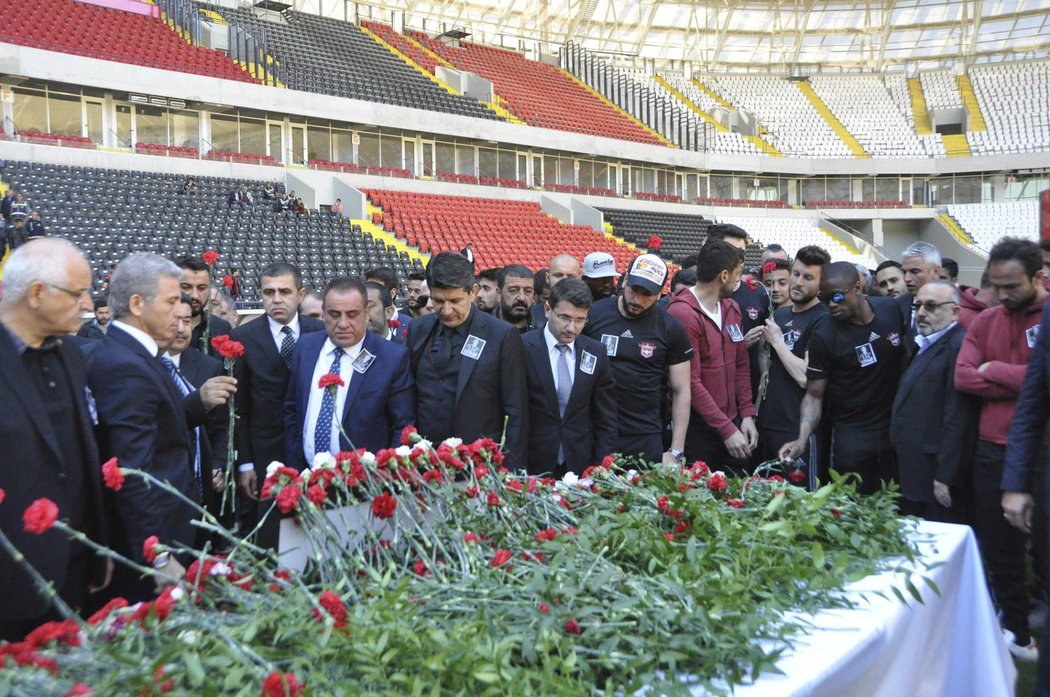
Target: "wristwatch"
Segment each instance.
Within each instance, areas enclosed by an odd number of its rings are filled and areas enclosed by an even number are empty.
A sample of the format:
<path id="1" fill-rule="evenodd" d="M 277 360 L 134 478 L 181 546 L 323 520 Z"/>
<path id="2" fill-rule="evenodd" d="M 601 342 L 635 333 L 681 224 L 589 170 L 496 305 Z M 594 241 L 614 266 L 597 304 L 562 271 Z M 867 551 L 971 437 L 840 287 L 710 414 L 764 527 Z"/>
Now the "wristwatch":
<path id="1" fill-rule="evenodd" d="M 171 557 L 171 552 L 165 551 L 156 555 L 152 562 L 152 567 L 157 570 L 161 569 L 167 566 Z"/>
<path id="2" fill-rule="evenodd" d="M 669 452 L 676 460 L 680 462 L 684 461 L 684 451 L 680 450 L 670 449 Z"/>

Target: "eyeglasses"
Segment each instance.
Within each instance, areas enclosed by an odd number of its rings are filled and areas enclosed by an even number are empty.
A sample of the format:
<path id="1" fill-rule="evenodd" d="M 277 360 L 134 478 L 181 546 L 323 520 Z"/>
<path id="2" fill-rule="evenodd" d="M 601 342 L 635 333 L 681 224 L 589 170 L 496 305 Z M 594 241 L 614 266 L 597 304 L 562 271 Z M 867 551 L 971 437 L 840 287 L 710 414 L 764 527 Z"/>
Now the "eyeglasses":
<path id="1" fill-rule="evenodd" d="M 912 303 L 912 307 L 915 312 L 917 312 L 921 309 L 925 309 L 926 313 L 934 313 L 938 307 L 945 305 L 956 305 L 958 304 L 952 301 L 939 302 L 929 301 L 923 302 L 917 301 Z"/>
<path id="2" fill-rule="evenodd" d="M 581 327 L 585 326 L 588 318 L 586 317 L 580 318 L 576 318 L 560 313 L 555 313 L 554 316 L 560 321 L 565 324 L 572 324 Z"/>
<path id="3" fill-rule="evenodd" d="M 845 299 L 847 294 L 856 288 L 849 288 L 842 291 L 837 291 L 830 293 L 822 293 L 818 294 L 818 299 L 823 304 L 827 304 L 831 302 L 838 304 L 842 303 Z"/>
<path id="4" fill-rule="evenodd" d="M 86 294 L 90 295 L 91 288 L 86 288 L 79 290 L 68 289 L 54 284 L 48 284 L 49 287 L 54 290 L 60 291 L 78 300 Z"/>

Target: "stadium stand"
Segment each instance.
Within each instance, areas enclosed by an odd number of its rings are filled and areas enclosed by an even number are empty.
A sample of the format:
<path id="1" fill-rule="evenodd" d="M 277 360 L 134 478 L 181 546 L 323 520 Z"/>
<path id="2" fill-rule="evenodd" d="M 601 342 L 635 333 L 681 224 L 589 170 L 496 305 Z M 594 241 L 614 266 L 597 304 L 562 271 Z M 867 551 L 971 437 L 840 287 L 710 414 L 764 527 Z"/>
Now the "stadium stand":
<path id="1" fill-rule="evenodd" d="M 717 127 L 707 130 L 707 149 L 714 152 L 725 154 L 762 155 L 762 151 L 751 141 L 739 133 Z M 679 73 L 665 73 L 660 76 L 697 108 L 709 115 L 715 114 L 717 109 L 725 109 L 709 95 Z"/>
<path id="2" fill-rule="evenodd" d="M 974 92 L 987 126 L 987 131 L 968 132 L 967 136 L 974 155 L 1046 151 L 1050 146 L 1050 62 L 1044 61 L 981 66 L 975 66 L 969 73 Z"/>
<path id="3" fill-rule="evenodd" d="M 68 238 L 89 253 L 96 291 L 100 290 L 107 268 L 135 250 L 155 252 L 172 258 L 213 249 L 219 252 L 221 268 L 241 267 L 245 278 L 243 291 L 246 298 L 256 297 L 255 278 L 263 266 L 276 259 L 285 259 L 301 266 L 306 284 L 317 289 L 335 275 L 346 274 L 358 275 L 371 266 L 386 265 L 396 269 L 403 285 L 412 266 L 406 255 L 399 255 L 369 235 L 349 227 L 341 218 L 324 213 L 301 216 L 285 213 L 275 214 L 260 194 L 266 182 L 194 176 L 199 192 L 193 196 L 180 194 L 186 176 L 143 171 L 111 170 L 6 160 L 0 167 L 0 177 L 7 185 L 25 193 L 47 220 L 49 234 Z M 235 185 L 247 184 L 255 197 L 256 207 L 245 209 L 227 204 L 227 195 Z"/>
<path id="4" fill-rule="evenodd" d="M 828 76 L 816 75 L 809 78 L 810 85 L 846 128 L 861 144 L 872 157 L 922 157 L 926 155 L 925 149 L 915 132 L 913 126 L 895 103 L 879 75 Z"/>
<path id="5" fill-rule="evenodd" d="M 1039 202 L 1035 200 L 972 204 L 950 205 L 946 207 L 948 213 L 972 239 L 978 248 L 988 250 L 1003 236 L 1022 237 L 1038 241 L 1039 237 Z"/>
<path id="6" fill-rule="evenodd" d="M 660 255 L 679 263 L 687 256 L 696 254 L 706 239 L 707 231 L 710 221 L 699 215 L 656 212 L 652 211 L 599 208 L 606 222 L 612 225 L 615 234 L 643 248 L 650 236 L 657 235 L 661 237 Z"/>
<path id="7" fill-rule="evenodd" d="M 659 137 L 589 91 L 558 67 L 544 63 L 527 60 L 523 55 L 503 49 L 464 42 L 458 47 L 449 46 L 420 32 L 410 31 L 408 35 L 459 69 L 472 72 L 492 82 L 496 93 L 505 101 L 509 111 L 529 125 L 657 145 L 663 144 Z"/>
<path id="8" fill-rule="evenodd" d="M 247 82 L 258 82 L 220 51 L 191 45 L 159 19 L 70 0 L 5 0 L 0 6 L 0 41 L 105 60 Z"/>
<path id="9" fill-rule="evenodd" d="M 383 227 L 410 245 L 419 247 L 424 253 L 463 249 L 469 241 L 474 243 L 475 265 L 479 269 L 516 264 L 522 264 L 534 270 L 545 267 L 555 254 L 569 253 L 581 258 L 592 251 L 606 251 L 616 259 L 618 269 L 622 270 L 640 250 L 586 226 L 564 224 L 543 212 L 539 203 L 370 189 L 365 191 L 371 201 L 383 211 L 381 219 Z"/>
<path id="10" fill-rule="evenodd" d="M 800 247 L 816 244 L 826 249 L 834 260 L 872 265 L 872 260 L 863 256 L 820 228 L 815 218 L 783 217 L 759 217 L 753 216 L 719 215 L 717 222 L 737 225 L 747 231 L 751 240 L 758 241 L 774 241 L 782 245 L 792 258 Z M 758 259 L 746 257 L 745 264 L 757 264 Z"/>
<path id="11" fill-rule="evenodd" d="M 498 116 L 475 100 L 446 91 L 351 23 L 290 10 L 283 13 L 284 23 L 262 19 L 250 10 L 213 6 L 227 20 L 265 37 L 267 48 L 282 69 L 279 74 L 286 87 L 305 91 L 479 118 L 499 120 Z"/>

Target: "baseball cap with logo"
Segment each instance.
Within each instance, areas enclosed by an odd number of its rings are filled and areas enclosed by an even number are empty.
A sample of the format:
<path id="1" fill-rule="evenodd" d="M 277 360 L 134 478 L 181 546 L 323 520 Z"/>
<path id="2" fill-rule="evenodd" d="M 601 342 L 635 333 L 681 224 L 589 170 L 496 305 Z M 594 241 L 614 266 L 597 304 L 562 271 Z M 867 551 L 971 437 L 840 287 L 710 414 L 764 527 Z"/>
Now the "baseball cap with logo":
<path id="1" fill-rule="evenodd" d="M 616 270 L 615 264 L 615 260 L 610 254 L 602 252 L 592 252 L 584 257 L 583 268 L 583 276 L 590 278 L 598 278 L 615 277 L 619 275 Z"/>
<path id="2" fill-rule="evenodd" d="M 666 264 L 659 256 L 651 254 L 644 254 L 635 258 L 628 267 L 624 284 L 628 286 L 638 286 L 655 295 L 660 295 L 668 276 L 668 269 Z"/>

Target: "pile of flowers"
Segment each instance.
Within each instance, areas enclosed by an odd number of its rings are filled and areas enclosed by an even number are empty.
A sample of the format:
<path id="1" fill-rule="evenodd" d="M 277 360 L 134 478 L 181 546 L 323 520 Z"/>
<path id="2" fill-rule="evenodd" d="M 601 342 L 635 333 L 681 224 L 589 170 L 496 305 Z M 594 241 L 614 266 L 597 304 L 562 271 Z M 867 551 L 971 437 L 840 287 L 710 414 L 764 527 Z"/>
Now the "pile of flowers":
<path id="1" fill-rule="evenodd" d="M 896 517 L 892 491 L 860 499 L 849 482 L 835 480 L 811 494 L 787 481 L 771 466 L 750 478 L 731 478 L 699 461 L 681 469 L 611 457 L 579 474 L 556 480 L 506 471 L 497 443 L 487 439 L 468 444 L 454 438 L 435 445 L 408 429 L 399 448 L 320 455 L 305 472 L 272 463 L 261 494 L 274 500 L 270 515 L 292 516 L 309 542 L 304 569 L 285 569 L 280 556 L 226 533 L 226 553 L 197 552 L 183 580 L 150 602 L 131 606 L 118 598 L 83 623 L 75 619 L 44 626 L 19 643 L 0 646 L 0 682 L 26 694 L 320 695 L 417 693 L 544 694 L 630 693 L 650 684 L 661 694 L 700 685 L 722 692 L 771 668 L 800 626 L 787 612 L 849 605 L 843 585 L 916 553 L 907 538 L 908 523 Z M 25 520 L 36 531 L 68 527 L 44 503 Z M 109 462 L 106 483 L 141 474 Z M 147 540 L 146 557 L 164 550 L 156 540 Z M 203 511 L 200 525 L 224 534 Z"/>

